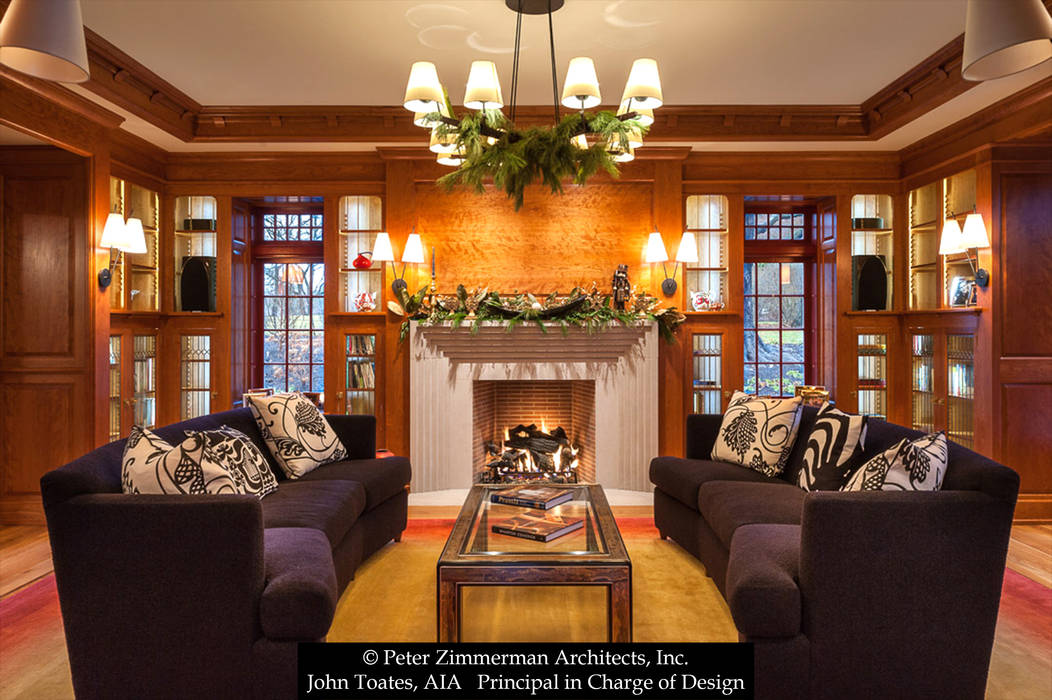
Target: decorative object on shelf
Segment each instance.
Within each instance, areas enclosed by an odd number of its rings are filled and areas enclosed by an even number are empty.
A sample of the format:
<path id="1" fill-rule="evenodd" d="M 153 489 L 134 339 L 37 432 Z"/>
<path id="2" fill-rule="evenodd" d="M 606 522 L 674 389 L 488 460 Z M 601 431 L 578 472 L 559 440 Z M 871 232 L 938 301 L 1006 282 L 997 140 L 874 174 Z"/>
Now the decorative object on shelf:
<path id="1" fill-rule="evenodd" d="M 515 326 L 531 322 L 547 333 L 546 322 L 559 324 L 564 335 L 573 327 L 581 327 L 591 334 L 613 324 L 629 325 L 648 320 L 655 321 L 662 336 L 670 343 L 675 342 L 675 331 L 686 319 L 675 307 L 662 307 L 657 299 L 643 293 L 635 293 L 630 308 L 622 311 L 614 308 L 612 296 L 601 294 L 594 283 L 588 295 L 576 287 L 565 297 L 553 292 L 542 301 L 530 293 L 504 297 L 487 289 L 477 289 L 469 293 L 463 285 L 458 285 L 456 295 L 427 297 L 428 286 L 422 287 L 414 296 L 403 290 L 397 293 L 398 301 L 388 301 L 389 310 L 405 319 L 401 326 L 400 341 L 408 336 L 410 320 L 418 320 L 425 326 L 449 322 L 455 329 L 469 320 L 472 333 L 478 332 L 483 322 L 505 322 L 509 333 Z"/>
<path id="2" fill-rule="evenodd" d="M 614 274 L 612 280 L 612 290 L 613 302 L 616 309 L 620 311 L 624 310 L 625 306 L 631 295 L 631 286 L 627 272 L 628 266 L 624 264 L 619 264 Z"/>
<path id="3" fill-rule="evenodd" d="M 216 219 L 202 218 L 183 218 L 183 224 L 182 231 L 187 232 L 208 232 L 215 231 L 217 227 L 217 223 Z"/>
<path id="4" fill-rule="evenodd" d="M 964 253 L 973 273 L 975 286 L 983 288 L 988 286 L 990 279 L 990 274 L 986 269 L 978 267 L 978 249 L 990 247 L 990 242 L 982 215 L 976 212 L 972 212 L 966 216 L 963 230 L 954 216 L 947 216 L 941 235 L 939 251 L 939 255 L 948 255 Z M 971 253 L 972 248 L 976 251 L 974 262 Z"/>
<path id="5" fill-rule="evenodd" d="M 113 271 L 120 262 L 124 252 L 135 254 L 142 254 L 148 252 L 141 220 L 132 218 L 126 223 L 122 215 L 112 211 L 107 218 L 99 245 L 104 248 L 110 248 L 110 257 L 108 267 L 98 271 L 98 284 L 101 290 L 108 288 L 112 280 Z"/>
<path id="6" fill-rule="evenodd" d="M 522 206 L 525 186 L 539 180 L 554 193 L 562 193 L 563 180 L 570 179 L 580 185 L 601 170 L 617 176 L 619 163 L 631 161 L 653 121 L 653 110 L 664 104 L 656 61 L 645 57 L 634 61 L 617 113 L 603 111 L 593 114 L 584 112 L 602 102 L 594 62 L 588 57 L 574 57 L 569 64 L 562 94 L 562 105 L 580 111 L 561 118 L 557 81 L 552 13 L 561 8 L 564 0 L 505 0 L 508 7 L 517 13 L 509 117 L 500 112 L 505 103 L 495 64 L 489 60 L 472 62 L 463 105 L 479 113 L 456 118 L 433 63 L 422 61 L 412 64 L 403 103 L 414 115 L 414 123 L 432 129 L 430 147 L 440 164 L 458 166 L 457 170 L 439 179 L 439 183 L 448 188 L 463 184 L 481 192 L 489 178 L 514 201 L 516 211 Z M 548 14 L 553 100 L 553 127 L 520 129 L 515 126 L 522 16 Z"/>
<path id="7" fill-rule="evenodd" d="M 361 292 L 353 299 L 353 307 L 356 312 L 368 312 L 373 311 L 376 307 L 376 303 L 375 294 L 368 292 Z"/>
<path id="8" fill-rule="evenodd" d="M 216 282 L 217 260 L 215 256 L 187 256 L 183 258 L 180 279 L 181 311 L 212 312 L 216 310 Z M 298 266 L 288 266 L 298 271 Z M 302 284 L 302 272 L 300 271 L 300 284 Z"/>
<path id="9" fill-rule="evenodd" d="M 361 251 L 354 259 L 352 262 L 352 266 L 356 269 L 361 270 L 366 270 L 372 267 L 372 251 Z"/>
<path id="10" fill-rule="evenodd" d="M 14 70 L 39 78 L 58 82 L 83 83 L 90 79 L 90 74 L 81 9 L 78 0 L 12 0 L 0 24 L 0 63 Z"/>
<path id="11" fill-rule="evenodd" d="M 853 255 L 852 262 L 854 283 L 852 288 L 853 310 L 887 310 L 888 269 L 883 256 L 877 255 Z"/>
<path id="12" fill-rule="evenodd" d="M 880 217 L 856 217 L 852 219 L 852 230 L 880 230 L 885 228 L 884 219 Z"/>
<path id="13" fill-rule="evenodd" d="M 1052 58 L 1052 18 L 1041 0 L 968 0 L 962 64 L 962 75 L 966 80 L 979 81 L 1001 78 L 1030 68 Z"/>
<path id="14" fill-rule="evenodd" d="M 725 304 L 720 298 L 714 298 L 712 294 L 708 291 L 692 291 L 690 294 L 691 306 L 694 311 L 720 311 L 725 308 Z"/>
<path id="15" fill-rule="evenodd" d="M 436 256 L 435 247 L 431 246 L 431 279 L 429 289 L 429 296 L 433 297 L 437 292 L 436 263 Z"/>
<path id="16" fill-rule="evenodd" d="M 833 404 L 829 400 L 829 392 L 824 386 L 806 385 L 797 385 L 795 389 L 795 396 L 802 397 L 802 405 L 807 406 L 821 407 L 825 403 L 829 402 L 831 406 Z"/>
<path id="17" fill-rule="evenodd" d="M 949 306 L 958 308 L 975 305 L 977 299 L 976 280 L 961 276 L 953 276 L 949 289 Z"/>

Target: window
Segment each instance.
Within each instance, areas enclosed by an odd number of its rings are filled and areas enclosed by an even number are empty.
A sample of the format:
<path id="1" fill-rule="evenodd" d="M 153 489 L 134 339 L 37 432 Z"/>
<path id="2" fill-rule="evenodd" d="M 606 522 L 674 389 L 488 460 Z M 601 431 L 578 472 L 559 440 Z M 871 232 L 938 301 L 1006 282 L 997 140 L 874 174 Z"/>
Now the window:
<path id="1" fill-rule="evenodd" d="M 766 213 L 746 212 L 745 217 L 745 240 L 788 240 L 804 241 L 807 237 L 806 226 L 806 215 L 800 212 L 786 213 Z"/>
<path id="2" fill-rule="evenodd" d="M 263 312 L 262 317 L 263 339 L 263 385 L 278 391 L 324 391 L 324 263 L 292 263 L 263 263 Z"/>
<path id="3" fill-rule="evenodd" d="M 744 265 L 744 386 L 746 392 L 764 396 L 793 396 L 796 386 L 805 383 L 806 345 L 805 262 L 749 262 Z"/>
<path id="4" fill-rule="evenodd" d="M 323 214 L 295 213 L 269 213 L 262 216 L 262 236 L 264 241 L 323 241 Z"/>

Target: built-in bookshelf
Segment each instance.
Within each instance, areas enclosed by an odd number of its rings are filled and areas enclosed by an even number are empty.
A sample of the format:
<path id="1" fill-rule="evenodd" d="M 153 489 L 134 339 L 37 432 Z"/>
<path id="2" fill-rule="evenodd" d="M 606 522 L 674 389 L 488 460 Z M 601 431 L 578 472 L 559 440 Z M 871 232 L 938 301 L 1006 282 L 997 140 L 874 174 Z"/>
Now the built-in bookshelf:
<path id="1" fill-rule="evenodd" d="M 928 432 L 934 431 L 936 423 L 935 412 L 936 401 L 935 388 L 934 335 L 926 334 L 913 334 L 912 339 L 911 375 L 912 393 L 912 428 Z"/>
<path id="2" fill-rule="evenodd" d="M 367 253 L 371 256 L 377 234 L 383 230 L 383 218 L 382 201 L 379 196 L 368 196 L 356 195 L 342 197 L 340 201 L 339 235 L 340 241 L 339 271 L 340 275 L 341 302 L 340 309 L 345 312 L 367 312 L 379 308 L 382 303 L 383 271 L 385 262 L 374 262 L 367 268 L 356 268 L 353 261 L 361 255 Z"/>
<path id="3" fill-rule="evenodd" d="M 857 334 L 857 361 L 858 367 L 857 392 L 858 414 L 886 419 L 887 414 L 887 334 Z"/>
<path id="4" fill-rule="evenodd" d="M 976 210 L 976 171 L 971 169 L 943 179 L 943 220 L 955 219 L 963 229 L 966 216 Z M 955 280 L 959 278 L 970 280 L 975 278 L 965 252 L 951 255 L 944 256 L 943 288 L 941 292 L 945 307 L 954 306 L 952 299 L 952 292 L 957 285 Z M 964 305 L 972 305 L 970 301 Z"/>
<path id="5" fill-rule="evenodd" d="M 216 311 L 217 257 L 217 199 L 211 196 L 180 196 L 175 198 L 174 266 L 174 308 L 176 312 L 193 311 Z M 193 295 L 183 295 L 183 275 L 194 275 Z"/>
<path id="6" fill-rule="evenodd" d="M 211 406 L 211 335 L 180 335 L 180 418 L 184 420 L 208 414 Z"/>
<path id="7" fill-rule="evenodd" d="M 893 274 L 894 267 L 893 250 L 893 206 L 891 195 L 861 194 L 852 197 L 851 204 L 852 231 L 851 236 L 852 271 L 852 310 L 875 310 L 860 300 L 872 295 L 864 294 L 859 281 L 864 285 L 867 266 L 880 266 L 886 279 L 886 294 L 881 295 L 876 304 L 876 310 L 890 309 L 892 304 Z"/>
<path id="8" fill-rule="evenodd" d="M 121 438 L 122 420 L 121 408 L 122 404 L 121 387 L 121 336 L 114 335 L 109 338 L 109 381 L 108 408 L 109 420 L 108 439 L 111 442 Z"/>
<path id="9" fill-rule="evenodd" d="M 372 334 L 346 334 L 346 361 L 345 414 L 376 414 L 376 336 Z"/>
<path id="10" fill-rule="evenodd" d="M 933 309 L 938 306 L 939 294 L 939 253 L 940 234 L 939 227 L 938 183 L 933 183 L 914 190 L 909 193 L 909 309 Z"/>
<path id="11" fill-rule="evenodd" d="M 947 356 L 947 415 L 946 428 L 948 438 L 971 449 L 974 443 L 974 334 L 948 334 L 946 338 Z"/>
<path id="12" fill-rule="evenodd" d="M 722 195 L 691 195 L 686 198 L 686 230 L 694 234 L 697 245 L 698 262 L 685 264 L 684 278 L 687 294 L 687 307 L 691 308 L 691 301 L 695 292 L 705 293 L 708 299 L 722 306 L 727 300 L 728 252 L 728 198 Z"/>
<path id="13" fill-rule="evenodd" d="M 693 334 L 692 367 L 692 381 L 693 413 L 722 414 L 722 334 Z"/>
<path id="14" fill-rule="evenodd" d="M 111 211 L 121 214 L 127 220 L 133 218 L 141 220 L 146 246 L 146 253 L 123 253 L 119 264 L 115 266 L 109 291 L 111 311 L 156 312 L 159 308 L 159 196 L 156 192 L 118 178 L 110 177 L 110 195 Z"/>
<path id="15" fill-rule="evenodd" d="M 133 335 L 133 382 L 134 404 L 134 424 L 150 428 L 155 427 L 156 419 L 157 335 Z"/>

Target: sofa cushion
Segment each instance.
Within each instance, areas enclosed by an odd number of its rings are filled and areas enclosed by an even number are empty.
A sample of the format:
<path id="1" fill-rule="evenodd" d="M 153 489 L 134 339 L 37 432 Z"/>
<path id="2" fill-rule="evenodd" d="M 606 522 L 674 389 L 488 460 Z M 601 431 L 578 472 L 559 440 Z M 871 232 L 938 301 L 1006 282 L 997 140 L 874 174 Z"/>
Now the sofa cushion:
<path id="1" fill-rule="evenodd" d="M 358 482 L 364 487 L 366 496 L 365 510 L 369 510 L 404 490 L 411 480 L 411 468 L 409 460 L 404 457 L 391 457 L 384 459 L 368 459 L 334 462 L 320 467 L 306 474 L 298 480 L 305 482 L 336 480 L 346 480 Z"/>
<path id="2" fill-rule="evenodd" d="M 324 532 L 331 546 L 337 546 L 364 510 L 366 499 L 365 489 L 361 484 L 351 481 L 330 480 L 306 483 L 297 481 L 283 482 L 275 492 L 262 499 L 261 503 L 264 528 L 310 528 Z"/>
<path id="3" fill-rule="evenodd" d="M 735 530 L 743 525 L 756 524 L 801 524 L 803 505 L 806 492 L 792 485 L 781 482 L 760 484 L 729 481 L 712 481 L 700 485 L 698 492 L 698 509 L 724 546 L 729 549 Z"/>
<path id="4" fill-rule="evenodd" d="M 776 476 L 784 470 L 795 442 L 800 418 L 802 401 L 801 397 L 786 399 L 759 397 L 736 390 L 728 405 L 712 453 L 713 460 L 736 464 L 753 469 L 767 476 Z"/>
<path id="5" fill-rule="evenodd" d="M 905 438 L 859 467 L 842 489 L 846 491 L 887 490 L 910 491 L 936 491 L 940 489 L 947 469 L 947 441 L 942 431 L 920 437 L 911 441 Z"/>
<path id="6" fill-rule="evenodd" d="M 803 465 L 798 475 L 797 485 L 806 490 L 838 490 L 846 483 L 864 448 L 867 424 L 867 416 L 848 414 L 840 411 L 827 402 L 822 405 L 810 433 L 801 433 L 798 440 L 806 443 Z"/>
<path id="7" fill-rule="evenodd" d="M 727 601 L 736 626 L 741 634 L 748 638 L 774 638 L 793 637 L 801 632 L 802 600 L 798 584 L 801 537 L 801 527 L 797 525 L 771 524 L 752 524 L 739 527 L 732 538 L 726 581 Z"/>
<path id="8" fill-rule="evenodd" d="M 264 531 L 264 551 L 265 581 L 260 603 L 260 618 L 263 631 L 267 638 L 310 641 L 325 637 L 331 624 L 338 597 L 337 584 L 330 545 L 325 535 L 319 530 L 304 528 L 272 528 Z"/>
<path id="9" fill-rule="evenodd" d="M 145 427 L 134 426 L 126 443 L 122 459 L 122 491 L 131 494 L 245 494 L 244 485 L 238 483 L 224 465 L 214 460 L 208 450 L 205 435 L 197 433 L 186 437 L 175 447 Z"/>
<path id="10" fill-rule="evenodd" d="M 247 400 L 254 416 L 265 444 L 281 468 L 289 478 L 296 479 L 321 465 L 345 459 L 347 455 L 345 448 L 324 416 L 313 403 L 298 392 L 268 396 L 246 396 Z"/>
<path id="11" fill-rule="evenodd" d="M 262 452 L 255 442 L 239 430 L 226 426 L 215 429 L 200 431 L 186 430 L 186 436 L 201 435 L 205 441 L 204 454 L 208 459 L 224 467 L 243 493 L 254 494 L 261 498 L 277 489 L 278 485 L 276 478 Z"/>
<path id="12" fill-rule="evenodd" d="M 696 459 L 686 459 L 674 457 L 658 457 L 651 461 L 649 474 L 651 482 L 664 492 L 692 509 L 698 509 L 698 490 L 701 484 L 711 481 L 736 481 L 758 483 L 782 482 L 777 479 L 765 476 L 758 472 L 727 463 Z"/>

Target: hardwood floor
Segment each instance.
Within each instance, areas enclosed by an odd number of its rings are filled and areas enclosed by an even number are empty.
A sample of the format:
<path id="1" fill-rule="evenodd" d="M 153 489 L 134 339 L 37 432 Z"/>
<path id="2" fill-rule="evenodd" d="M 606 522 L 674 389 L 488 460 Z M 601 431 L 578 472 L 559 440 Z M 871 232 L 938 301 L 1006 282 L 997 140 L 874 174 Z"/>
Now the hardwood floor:
<path id="1" fill-rule="evenodd" d="M 1035 525 L 1018 525 L 1013 528 L 1008 554 L 1007 563 L 1009 568 L 1047 587 L 1052 589 L 1052 524 L 1037 524 Z"/>
<path id="2" fill-rule="evenodd" d="M 0 526 L 0 596 L 5 596 L 46 575 L 52 571 L 50 546 L 48 540 L 46 528 L 41 526 Z"/>

